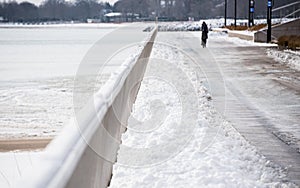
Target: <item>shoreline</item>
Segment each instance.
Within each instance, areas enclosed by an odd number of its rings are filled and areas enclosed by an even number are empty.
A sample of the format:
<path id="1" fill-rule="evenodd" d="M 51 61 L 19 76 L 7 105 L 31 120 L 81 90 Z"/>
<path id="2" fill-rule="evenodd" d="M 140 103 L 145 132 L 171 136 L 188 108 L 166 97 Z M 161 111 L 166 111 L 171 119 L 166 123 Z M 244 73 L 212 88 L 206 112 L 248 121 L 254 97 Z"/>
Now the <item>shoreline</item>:
<path id="1" fill-rule="evenodd" d="M 43 149 L 51 142 L 53 138 L 48 137 L 50 138 L 17 138 L 9 139 L 11 138 L 5 139 L 1 138 L 0 141 L 0 152 L 22 151 L 28 151 L 32 150 Z"/>

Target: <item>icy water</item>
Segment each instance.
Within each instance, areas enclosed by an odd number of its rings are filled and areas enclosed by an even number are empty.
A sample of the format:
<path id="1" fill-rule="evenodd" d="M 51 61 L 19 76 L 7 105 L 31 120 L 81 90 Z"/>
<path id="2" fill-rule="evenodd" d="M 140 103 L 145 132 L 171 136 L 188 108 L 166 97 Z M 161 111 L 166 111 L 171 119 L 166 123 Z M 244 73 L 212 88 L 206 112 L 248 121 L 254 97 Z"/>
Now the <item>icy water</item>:
<path id="1" fill-rule="evenodd" d="M 72 107 L 72 93 L 75 74 L 80 63 L 84 56 L 97 40 L 117 28 L 91 28 L 79 27 L 69 28 L 65 27 L 49 28 L 0 28 L 0 113 L 0 138 L 17 137 L 26 137 L 49 136 L 56 135 L 61 128 L 69 119 L 73 112 Z"/>

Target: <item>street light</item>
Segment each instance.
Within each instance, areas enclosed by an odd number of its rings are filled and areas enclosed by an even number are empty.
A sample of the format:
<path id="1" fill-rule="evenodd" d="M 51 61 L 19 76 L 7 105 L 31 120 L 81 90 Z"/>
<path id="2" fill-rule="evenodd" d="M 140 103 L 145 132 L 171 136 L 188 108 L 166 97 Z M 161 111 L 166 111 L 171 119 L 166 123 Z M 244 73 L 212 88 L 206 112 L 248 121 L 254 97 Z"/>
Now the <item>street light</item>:
<path id="1" fill-rule="evenodd" d="M 272 8 L 274 4 L 274 0 L 268 0 L 267 5 L 267 22 L 268 26 L 267 35 L 267 43 L 271 42 L 271 27 L 272 21 L 271 23 L 272 15 Z"/>
<path id="2" fill-rule="evenodd" d="M 224 15 L 225 21 L 225 28 L 227 24 L 227 0 L 225 0 L 225 17 Z"/>
<path id="3" fill-rule="evenodd" d="M 249 9 L 248 22 L 248 26 L 250 27 L 254 25 L 254 14 L 255 6 L 254 8 L 255 4 L 255 1 L 253 0 L 249 0 Z"/>
<path id="4" fill-rule="evenodd" d="M 236 21 L 237 23 L 237 0 L 235 0 L 235 7 L 234 18 L 235 22 L 234 20 L 234 25 L 236 28 L 237 24 Z"/>

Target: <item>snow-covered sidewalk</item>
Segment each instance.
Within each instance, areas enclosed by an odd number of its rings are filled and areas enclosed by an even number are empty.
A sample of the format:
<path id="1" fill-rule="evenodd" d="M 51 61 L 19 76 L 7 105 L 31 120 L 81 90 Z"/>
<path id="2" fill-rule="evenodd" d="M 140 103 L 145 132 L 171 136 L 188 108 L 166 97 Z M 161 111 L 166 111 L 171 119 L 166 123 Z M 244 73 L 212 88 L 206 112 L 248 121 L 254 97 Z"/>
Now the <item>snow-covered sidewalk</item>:
<path id="1" fill-rule="evenodd" d="M 167 44 L 156 44 L 153 50 L 152 57 L 147 70 L 146 75 L 138 95 L 133 114 L 135 121 L 130 121 L 128 129 L 122 138 L 122 144 L 118 156 L 118 161 L 114 166 L 112 179 L 110 187 L 297 187 L 290 183 L 286 183 L 286 176 L 284 171 L 267 160 L 236 131 L 231 124 L 221 117 L 214 108 L 211 101 L 211 97 L 201 80 L 197 77 L 197 66 L 180 50 Z"/>

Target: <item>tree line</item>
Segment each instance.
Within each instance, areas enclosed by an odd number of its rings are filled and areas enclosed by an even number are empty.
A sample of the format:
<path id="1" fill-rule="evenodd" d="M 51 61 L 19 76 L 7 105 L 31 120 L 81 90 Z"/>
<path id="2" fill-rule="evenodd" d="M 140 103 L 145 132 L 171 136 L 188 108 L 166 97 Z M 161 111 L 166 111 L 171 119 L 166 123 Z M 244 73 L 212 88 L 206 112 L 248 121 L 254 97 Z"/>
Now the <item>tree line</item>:
<path id="1" fill-rule="evenodd" d="M 192 17 L 196 20 L 208 18 L 224 17 L 225 0 L 118 0 L 113 6 L 108 3 L 103 3 L 96 0 L 75 0 L 75 2 L 68 2 L 64 0 L 46 0 L 39 6 L 26 2 L 18 3 L 13 1 L 8 3 L 4 2 L 0 3 L 0 17 L 4 18 L 4 20 L 12 22 L 24 22 L 47 21 L 54 21 L 58 20 L 69 21 L 73 20 L 86 21 L 88 18 L 93 19 L 99 19 L 105 22 L 104 15 L 109 12 L 121 12 L 123 16 L 134 15 L 139 15 L 139 19 L 144 20 L 153 20 L 157 17 L 167 20 L 187 20 Z M 268 0 L 255 0 L 255 17 L 266 17 L 267 10 L 266 5 Z M 247 18 L 248 14 L 248 0 L 237 0 L 237 14 L 238 18 Z M 227 0 L 228 4 L 227 9 L 227 14 L 229 18 L 233 18 L 234 14 L 234 4 L 235 0 Z M 275 0 L 275 5 L 276 7 L 295 1 L 293 0 Z"/>
<path id="2" fill-rule="evenodd" d="M 89 18 L 93 19 L 99 19 L 108 11 L 112 10 L 112 6 L 108 3 L 97 2 L 96 0 L 77 0 L 74 2 L 68 2 L 64 0 L 45 0 L 40 6 L 36 6 L 36 5 L 29 2 L 24 2 L 18 3 L 14 1 L 8 3 L 4 2 L 0 3 L 0 15 L 5 21 L 14 22 L 29 22 L 52 21 L 74 21 L 76 20 L 81 21 L 85 21 Z"/>

